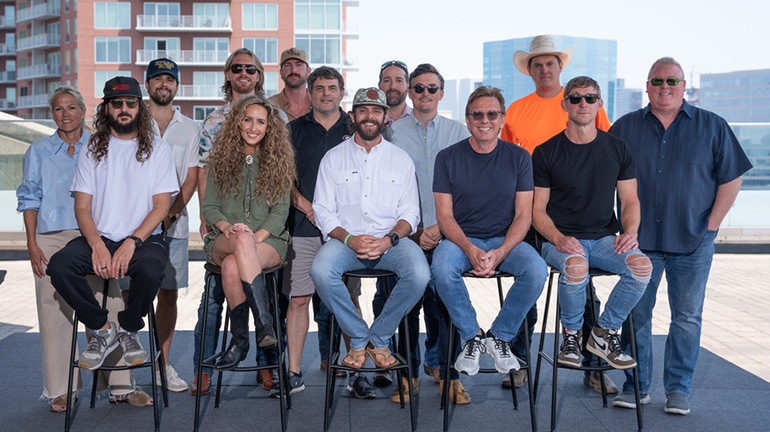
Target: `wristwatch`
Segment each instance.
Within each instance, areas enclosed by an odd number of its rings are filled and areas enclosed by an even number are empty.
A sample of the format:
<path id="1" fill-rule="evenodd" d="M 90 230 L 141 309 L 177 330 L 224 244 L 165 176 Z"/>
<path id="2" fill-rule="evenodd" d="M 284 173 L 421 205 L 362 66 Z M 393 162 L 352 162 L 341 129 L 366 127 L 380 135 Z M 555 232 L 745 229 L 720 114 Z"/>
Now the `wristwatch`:
<path id="1" fill-rule="evenodd" d="M 143 242 L 139 237 L 132 235 L 130 235 L 126 237 L 126 239 L 130 239 L 134 241 L 137 249 L 141 247 L 143 243 Z"/>
<path id="2" fill-rule="evenodd" d="M 171 212 L 169 212 L 167 216 L 170 221 L 172 224 L 177 221 L 178 218 L 177 215 Z"/>
<path id="3" fill-rule="evenodd" d="M 394 233 L 391 233 L 386 236 L 389 237 L 391 242 L 391 246 L 394 247 L 399 244 L 399 238 L 398 234 Z"/>

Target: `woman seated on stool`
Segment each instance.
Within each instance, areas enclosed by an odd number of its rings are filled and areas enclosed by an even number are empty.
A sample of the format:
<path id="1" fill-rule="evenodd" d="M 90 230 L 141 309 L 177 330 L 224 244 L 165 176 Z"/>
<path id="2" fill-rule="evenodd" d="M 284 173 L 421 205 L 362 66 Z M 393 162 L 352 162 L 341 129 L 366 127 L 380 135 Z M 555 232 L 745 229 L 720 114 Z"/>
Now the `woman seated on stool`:
<path id="1" fill-rule="evenodd" d="M 210 159 L 206 191 L 202 207 L 203 218 L 214 228 L 204 239 L 204 248 L 212 263 L 221 267 L 223 288 L 230 310 L 232 339 L 230 345 L 216 363 L 217 368 L 232 369 L 246 357 L 249 348 L 248 327 L 248 310 L 251 303 L 256 320 L 258 346 L 262 348 L 273 347 L 277 341 L 275 335 L 263 270 L 278 266 L 285 258 L 289 237 L 285 227 L 289 204 L 289 194 L 296 178 L 295 160 L 284 121 L 268 102 L 257 96 L 250 96 L 238 102 L 226 118 L 216 140 Z"/>

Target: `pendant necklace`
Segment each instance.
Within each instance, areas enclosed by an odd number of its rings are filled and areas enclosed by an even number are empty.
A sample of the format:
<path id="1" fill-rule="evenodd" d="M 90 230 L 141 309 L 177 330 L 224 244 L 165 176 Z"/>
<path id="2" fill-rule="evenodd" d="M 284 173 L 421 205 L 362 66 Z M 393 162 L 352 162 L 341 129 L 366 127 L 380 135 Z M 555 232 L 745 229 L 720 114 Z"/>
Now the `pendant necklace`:
<path id="1" fill-rule="evenodd" d="M 252 165 L 254 161 L 254 159 L 252 155 L 247 155 L 245 159 L 247 165 Z"/>

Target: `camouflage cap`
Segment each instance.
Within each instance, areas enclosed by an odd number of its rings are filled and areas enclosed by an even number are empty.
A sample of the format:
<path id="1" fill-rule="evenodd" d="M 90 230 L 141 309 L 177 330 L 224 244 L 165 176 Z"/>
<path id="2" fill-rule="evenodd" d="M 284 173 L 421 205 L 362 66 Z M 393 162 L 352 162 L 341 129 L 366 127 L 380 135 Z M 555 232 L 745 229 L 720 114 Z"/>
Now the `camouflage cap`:
<path id="1" fill-rule="evenodd" d="M 386 102 L 386 95 L 381 89 L 373 87 L 358 89 L 353 100 L 353 108 L 360 105 L 377 105 L 387 110 L 388 106 Z"/>

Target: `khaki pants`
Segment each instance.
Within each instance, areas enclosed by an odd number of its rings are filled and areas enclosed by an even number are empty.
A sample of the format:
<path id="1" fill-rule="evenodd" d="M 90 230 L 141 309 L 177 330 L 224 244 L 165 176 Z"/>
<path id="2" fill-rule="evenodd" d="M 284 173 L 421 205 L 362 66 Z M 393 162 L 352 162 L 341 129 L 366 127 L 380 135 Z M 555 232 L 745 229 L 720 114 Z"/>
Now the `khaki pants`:
<path id="1" fill-rule="evenodd" d="M 43 388 L 43 397 L 50 399 L 66 394 L 69 369 L 68 364 L 70 356 L 73 310 L 61 297 L 52 286 L 48 275 L 41 278 L 35 277 L 36 299 L 40 333 Z M 107 381 L 113 394 L 118 395 L 130 393 L 134 388 L 133 374 L 129 371 L 100 372 L 97 389 L 101 390 L 107 388 Z M 78 230 L 68 230 L 51 234 L 36 234 L 37 242 L 47 259 L 73 239 L 81 235 Z M 110 321 L 117 321 L 117 313 L 125 307 L 116 281 L 111 281 L 107 305 Z M 101 302 L 103 287 L 103 280 L 95 276 L 89 276 L 89 284 L 96 294 L 97 300 Z M 105 362 L 106 365 L 124 364 L 122 358 L 122 350 L 117 349 L 110 354 Z M 75 388 L 79 389 L 83 387 L 80 371 L 75 370 Z M 76 348 L 78 356 L 80 351 Z"/>

